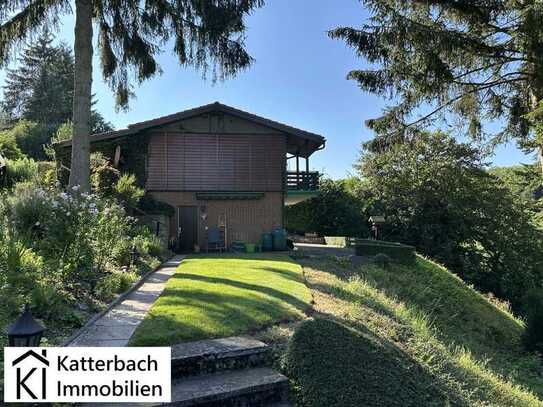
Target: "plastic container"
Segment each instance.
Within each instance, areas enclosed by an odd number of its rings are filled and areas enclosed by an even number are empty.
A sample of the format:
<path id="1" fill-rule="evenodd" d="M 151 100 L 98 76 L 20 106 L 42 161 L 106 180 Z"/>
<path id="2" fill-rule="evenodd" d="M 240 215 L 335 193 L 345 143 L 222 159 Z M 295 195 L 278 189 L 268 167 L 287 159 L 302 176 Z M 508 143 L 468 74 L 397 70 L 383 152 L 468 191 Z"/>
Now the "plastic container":
<path id="1" fill-rule="evenodd" d="M 262 251 L 272 251 L 273 249 L 273 238 L 271 233 L 265 233 L 263 234 L 262 235 Z"/>
<path id="2" fill-rule="evenodd" d="M 276 251 L 282 251 L 286 250 L 286 239 L 287 235 L 285 230 L 283 229 L 276 229 L 272 231 L 273 243 L 273 250 Z"/>
<path id="3" fill-rule="evenodd" d="M 254 244 L 246 243 L 245 245 L 245 249 L 247 253 L 255 253 L 255 251 L 256 245 Z"/>

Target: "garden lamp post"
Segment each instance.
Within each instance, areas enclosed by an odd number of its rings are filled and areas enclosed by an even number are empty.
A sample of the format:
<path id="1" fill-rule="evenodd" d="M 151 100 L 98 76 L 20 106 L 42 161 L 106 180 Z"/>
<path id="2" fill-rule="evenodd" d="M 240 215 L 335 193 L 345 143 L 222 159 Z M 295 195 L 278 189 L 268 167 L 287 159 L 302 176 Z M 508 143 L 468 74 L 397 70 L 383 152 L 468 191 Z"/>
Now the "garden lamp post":
<path id="1" fill-rule="evenodd" d="M 369 222 L 372 224 L 371 228 L 374 240 L 378 240 L 379 233 L 378 232 L 379 227 L 385 223 L 385 217 L 383 216 L 378 215 L 374 215 L 369 218 Z"/>
<path id="2" fill-rule="evenodd" d="M 139 257 L 139 253 L 135 244 L 134 244 L 132 248 L 131 257 L 131 263 L 134 267 L 135 266 L 137 261 Z"/>
<path id="3" fill-rule="evenodd" d="M 34 319 L 31 313 L 28 303 L 25 307 L 23 312 L 19 318 L 9 327 L 7 331 L 9 346 L 16 347 L 38 347 L 40 343 L 45 328 Z"/>

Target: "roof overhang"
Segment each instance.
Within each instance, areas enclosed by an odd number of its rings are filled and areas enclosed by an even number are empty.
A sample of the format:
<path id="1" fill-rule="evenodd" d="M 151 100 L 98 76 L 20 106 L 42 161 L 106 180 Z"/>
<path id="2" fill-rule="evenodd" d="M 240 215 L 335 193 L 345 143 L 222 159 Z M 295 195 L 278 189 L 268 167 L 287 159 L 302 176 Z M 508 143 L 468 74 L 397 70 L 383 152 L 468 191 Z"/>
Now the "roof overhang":
<path id="1" fill-rule="evenodd" d="M 90 139 L 91 143 L 134 135 L 150 129 L 167 125 L 175 122 L 210 113 L 222 113 L 231 115 L 272 129 L 287 135 L 287 152 L 305 157 L 309 156 L 316 151 L 324 148 L 326 140 L 323 136 L 309 132 L 259 116 L 217 102 L 214 103 L 162 117 L 129 125 L 126 129 L 91 135 Z M 66 147 L 71 146 L 71 138 L 57 143 L 56 144 L 61 147 Z"/>

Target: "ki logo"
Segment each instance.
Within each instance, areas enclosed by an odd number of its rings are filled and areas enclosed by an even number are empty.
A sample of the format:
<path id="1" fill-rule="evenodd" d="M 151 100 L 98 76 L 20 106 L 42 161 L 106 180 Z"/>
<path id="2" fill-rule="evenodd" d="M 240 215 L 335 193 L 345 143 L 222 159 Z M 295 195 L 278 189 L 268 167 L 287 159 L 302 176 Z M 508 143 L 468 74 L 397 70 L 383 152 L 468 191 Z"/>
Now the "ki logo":
<path id="1" fill-rule="evenodd" d="M 28 396 L 35 400 L 41 399 L 46 400 L 46 376 L 47 368 L 50 364 L 47 358 L 47 350 L 42 348 L 40 356 L 35 350 L 30 350 L 26 352 L 13 361 L 12 365 L 13 367 L 17 366 L 16 371 L 16 397 L 19 401 L 22 397 L 22 391 L 24 390 Z M 29 367 L 27 363 L 23 369 L 19 364 L 29 358 L 33 358 L 33 364 Z M 32 365 L 37 365 L 40 367 L 32 366 Z"/>

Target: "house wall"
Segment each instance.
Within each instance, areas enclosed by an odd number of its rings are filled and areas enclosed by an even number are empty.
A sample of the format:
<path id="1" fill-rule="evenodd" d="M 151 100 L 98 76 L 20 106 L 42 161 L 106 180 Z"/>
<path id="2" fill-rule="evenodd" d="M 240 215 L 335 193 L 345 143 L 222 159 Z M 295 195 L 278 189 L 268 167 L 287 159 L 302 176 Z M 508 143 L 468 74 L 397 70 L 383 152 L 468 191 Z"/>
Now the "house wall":
<path id="1" fill-rule="evenodd" d="M 165 202 L 175 207 L 184 206 L 196 206 L 200 210 L 201 206 L 206 206 L 207 218 L 204 222 L 199 216 L 198 223 L 198 243 L 203 250 L 207 245 L 207 239 L 206 227 L 217 227 L 219 216 L 224 215 L 226 219 L 228 243 L 238 240 L 255 243 L 260 243 L 261 234 L 282 226 L 283 192 L 266 192 L 263 198 L 252 200 L 197 200 L 194 192 L 156 191 L 151 193 L 155 199 Z M 170 229 L 170 237 L 175 237 L 178 222 L 177 213 L 171 218 Z"/>
<path id="2" fill-rule="evenodd" d="M 150 137 L 147 155 L 147 172 L 146 189 L 150 191 L 256 191 L 260 192 L 271 191 L 279 192 L 284 190 L 284 173 L 286 165 L 286 151 L 287 137 L 283 134 L 244 120 L 225 115 L 213 115 L 209 114 L 179 122 L 148 133 Z"/>

